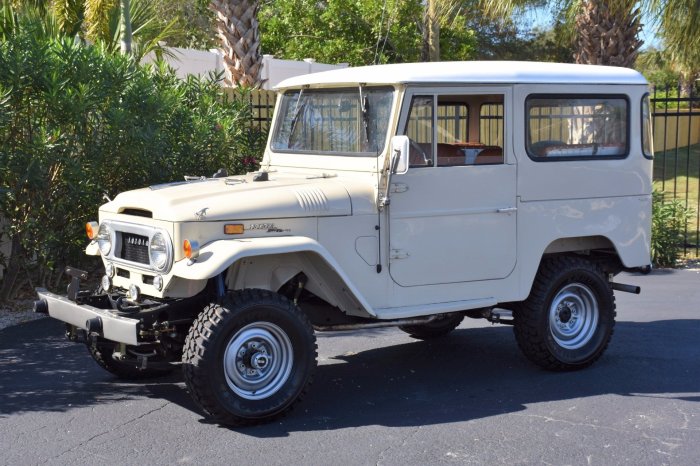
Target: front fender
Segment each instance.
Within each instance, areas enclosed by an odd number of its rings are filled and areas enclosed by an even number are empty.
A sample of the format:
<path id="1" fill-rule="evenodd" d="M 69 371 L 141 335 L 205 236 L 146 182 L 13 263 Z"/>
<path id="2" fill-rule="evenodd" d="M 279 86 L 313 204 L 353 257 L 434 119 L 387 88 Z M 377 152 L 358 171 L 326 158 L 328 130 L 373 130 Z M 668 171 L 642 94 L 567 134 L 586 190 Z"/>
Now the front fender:
<path id="1" fill-rule="evenodd" d="M 322 259 L 338 276 L 344 283 L 348 290 L 362 307 L 372 316 L 376 315 L 371 307 L 334 258 L 323 246 L 313 239 L 306 237 L 286 236 L 280 237 L 219 240 L 209 243 L 201 248 L 198 258 L 194 262 L 184 259 L 173 265 L 172 275 L 188 280 L 201 280 L 211 278 L 223 272 L 241 259 L 262 256 L 270 256 L 294 253 L 313 253 Z"/>

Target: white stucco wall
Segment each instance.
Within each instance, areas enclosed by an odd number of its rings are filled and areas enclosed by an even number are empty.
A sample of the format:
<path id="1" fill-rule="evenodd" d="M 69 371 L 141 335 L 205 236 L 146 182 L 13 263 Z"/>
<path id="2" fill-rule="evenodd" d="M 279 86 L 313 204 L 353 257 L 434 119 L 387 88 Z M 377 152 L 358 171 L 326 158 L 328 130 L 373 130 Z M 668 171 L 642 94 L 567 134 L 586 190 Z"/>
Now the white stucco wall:
<path id="1" fill-rule="evenodd" d="M 175 71 L 177 76 L 184 79 L 189 75 L 198 75 L 203 76 L 212 71 L 216 72 L 223 71 L 223 60 L 219 51 L 215 49 L 208 51 L 171 47 L 167 47 L 173 56 L 164 56 L 164 58 Z M 278 59 L 271 55 L 263 55 L 263 61 L 262 76 L 265 81 L 261 89 L 269 90 L 283 80 L 295 76 L 334 69 L 348 67 L 347 63 L 334 65 L 330 64 L 318 63 L 311 59 L 300 61 Z M 152 63 L 155 59 L 155 54 L 151 53 L 144 57 L 142 63 Z"/>

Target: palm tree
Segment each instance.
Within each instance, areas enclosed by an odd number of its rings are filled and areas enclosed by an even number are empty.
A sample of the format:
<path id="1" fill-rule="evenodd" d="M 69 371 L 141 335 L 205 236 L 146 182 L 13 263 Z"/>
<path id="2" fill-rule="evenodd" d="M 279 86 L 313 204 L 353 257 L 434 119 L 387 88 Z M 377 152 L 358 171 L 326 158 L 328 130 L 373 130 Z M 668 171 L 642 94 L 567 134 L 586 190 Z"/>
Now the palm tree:
<path id="1" fill-rule="evenodd" d="M 14 0 L 18 5 L 13 10 L 44 18 L 43 24 L 56 24 L 56 34 L 71 36 L 78 36 L 87 41 L 100 44 L 108 50 L 115 52 L 121 50 L 134 56 L 137 61 L 151 51 L 163 51 L 162 43 L 183 33 L 177 29 L 175 21 L 165 24 L 159 19 L 157 10 L 150 0 Z M 12 3 L 8 0 L 3 0 L 2 4 L 9 8 Z"/>
<path id="2" fill-rule="evenodd" d="M 576 63 L 585 64 L 610 65 L 631 68 L 634 64 L 643 41 L 638 37 L 641 30 L 641 12 L 636 1 L 624 0 L 613 2 L 606 0 L 582 0 L 575 7 L 577 11 L 574 21 L 575 29 L 575 48 L 574 59 Z"/>
<path id="3" fill-rule="evenodd" d="M 261 85 L 262 56 L 260 52 L 260 39 L 257 16 L 260 4 L 259 0 L 212 0 L 210 7 L 216 14 L 216 21 L 217 33 L 221 42 L 227 84 L 253 87 L 257 87 Z"/>
<path id="4" fill-rule="evenodd" d="M 659 34 L 674 60 L 679 67 L 698 69 L 700 57 L 700 2 L 692 0 L 555 0 L 547 2 L 554 7 L 566 11 L 574 40 L 576 52 L 574 58 L 577 63 L 602 64 L 631 67 L 643 42 L 639 37 L 641 26 L 641 18 L 643 14 L 650 18 L 658 18 Z M 495 0 L 489 1 L 479 0 L 484 11 L 496 17 L 510 15 L 515 8 L 527 3 L 519 0 Z"/>
<path id="5" fill-rule="evenodd" d="M 440 60 L 440 28 L 448 25 L 456 19 L 462 9 L 465 5 L 465 0 L 426 0 L 423 15 L 421 61 L 429 61 L 431 62 Z M 492 3 L 488 0 L 479 0 L 488 5 Z"/>
<path id="6" fill-rule="evenodd" d="M 666 53 L 670 57 L 673 67 L 680 71 L 686 93 L 694 80 L 700 73 L 700 4 L 695 0 L 648 0 L 663 7 L 663 13 L 660 20 L 660 30 Z"/>

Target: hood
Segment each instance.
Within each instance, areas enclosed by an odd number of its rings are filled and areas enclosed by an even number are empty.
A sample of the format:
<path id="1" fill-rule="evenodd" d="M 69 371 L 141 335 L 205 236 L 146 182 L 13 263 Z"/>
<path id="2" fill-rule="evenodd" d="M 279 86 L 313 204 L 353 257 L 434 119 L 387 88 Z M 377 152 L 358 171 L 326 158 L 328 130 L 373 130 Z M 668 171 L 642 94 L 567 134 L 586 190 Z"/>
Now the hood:
<path id="1" fill-rule="evenodd" d="M 275 173 L 270 173 L 270 180 L 256 182 L 251 175 L 238 177 L 216 178 L 166 184 L 121 193 L 112 201 L 102 206 L 100 210 L 104 212 L 150 216 L 154 219 L 173 222 L 183 222 L 199 220 L 215 221 L 352 215 L 351 198 L 343 185 L 331 179 L 304 177 L 275 179 Z"/>

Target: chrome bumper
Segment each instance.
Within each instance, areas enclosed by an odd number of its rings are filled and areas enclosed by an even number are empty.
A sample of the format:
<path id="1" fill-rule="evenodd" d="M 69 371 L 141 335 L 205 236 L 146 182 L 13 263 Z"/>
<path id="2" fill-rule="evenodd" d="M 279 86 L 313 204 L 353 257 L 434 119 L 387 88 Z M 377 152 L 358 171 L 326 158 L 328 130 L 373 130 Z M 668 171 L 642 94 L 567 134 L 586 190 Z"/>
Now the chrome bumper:
<path id="1" fill-rule="evenodd" d="M 50 292 L 45 289 L 40 288 L 36 290 L 40 300 L 45 302 L 50 316 L 81 329 L 88 330 L 88 321 L 97 318 L 101 321 L 101 328 L 100 335 L 106 339 L 117 342 L 132 345 L 138 345 L 138 328 L 139 320 L 127 318 L 116 315 L 109 310 L 101 309 L 91 306 L 78 304 L 64 297 Z"/>

